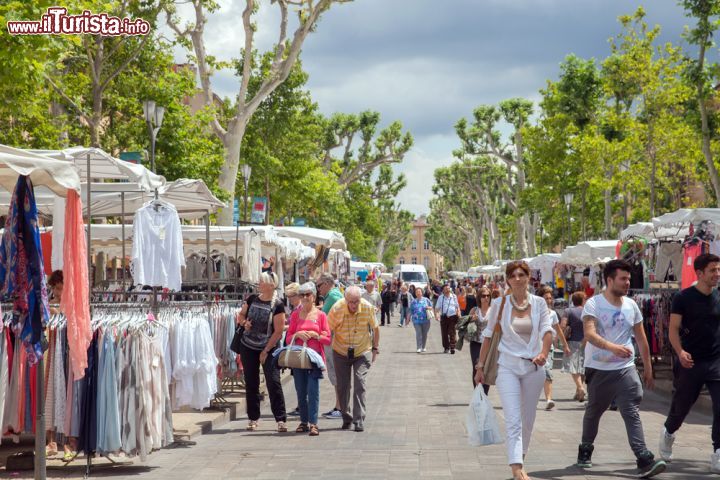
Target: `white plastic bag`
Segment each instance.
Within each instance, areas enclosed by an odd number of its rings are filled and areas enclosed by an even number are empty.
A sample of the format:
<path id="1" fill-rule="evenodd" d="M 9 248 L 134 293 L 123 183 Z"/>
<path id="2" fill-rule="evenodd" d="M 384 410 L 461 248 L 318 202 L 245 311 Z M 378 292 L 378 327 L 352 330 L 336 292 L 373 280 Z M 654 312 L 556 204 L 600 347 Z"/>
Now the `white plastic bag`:
<path id="1" fill-rule="evenodd" d="M 482 385 L 478 385 L 475 389 L 467 412 L 466 423 L 468 434 L 468 441 L 470 445 L 475 446 L 498 444 L 503 443 L 504 439 L 501 433 L 496 415 L 492 405 L 488 397 L 484 392 Z"/>

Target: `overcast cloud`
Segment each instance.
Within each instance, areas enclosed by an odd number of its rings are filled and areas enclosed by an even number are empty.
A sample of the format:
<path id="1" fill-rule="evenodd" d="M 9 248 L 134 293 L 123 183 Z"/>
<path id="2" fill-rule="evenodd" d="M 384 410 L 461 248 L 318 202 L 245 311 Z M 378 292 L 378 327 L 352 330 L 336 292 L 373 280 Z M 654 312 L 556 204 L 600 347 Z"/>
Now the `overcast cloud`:
<path id="1" fill-rule="evenodd" d="M 406 173 L 409 186 L 398 196 L 403 206 L 417 214 L 428 213 L 434 168 L 452 163 L 451 151 L 458 146 L 452 127 L 459 118 L 471 116 L 473 108 L 481 104 L 493 104 L 510 97 L 524 97 L 537 101 L 548 79 L 556 79 L 560 62 L 570 53 L 586 58 L 602 59 L 609 53 L 608 39 L 620 32 L 617 16 L 632 13 L 640 4 L 645 7 L 649 25 L 660 24 L 663 28 L 661 40 L 680 43 L 682 30 L 688 21 L 675 0 L 653 0 L 644 3 L 627 0 L 412 0 L 356 0 L 352 3 L 333 6 L 322 18 L 316 32 L 306 40 L 301 58 L 310 77 L 308 87 L 323 113 L 356 112 L 368 109 L 380 111 L 384 126 L 397 119 L 415 136 L 415 146 L 395 171 Z M 206 30 L 208 52 L 223 60 L 238 56 L 243 42 L 241 14 L 244 2 L 237 0 L 221 0 L 221 10 L 210 17 Z M 262 49 L 271 46 L 277 34 L 277 8 L 264 1 L 258 17 L 257 46 Z M 235 96 L 238 82 L 230 72 L 220 72 L 213 77 L 213 87 L 221 96 Z M 184 60 L 184 55 L 178 50 L 178 60 Z"/>

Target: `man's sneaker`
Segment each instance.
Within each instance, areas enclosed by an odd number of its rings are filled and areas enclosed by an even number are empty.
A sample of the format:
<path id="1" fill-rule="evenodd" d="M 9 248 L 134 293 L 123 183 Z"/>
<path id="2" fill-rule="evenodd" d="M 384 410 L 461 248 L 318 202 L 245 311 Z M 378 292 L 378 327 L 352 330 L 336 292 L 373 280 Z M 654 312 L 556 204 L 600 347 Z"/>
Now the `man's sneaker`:
<path id="1" fill-rule="evenodd" d="M 660 435 L 659 446 L 659 454 L 662 459 L 668 462 L 672 462 L 672 450 L 673 444 L 675 440 L 675 435 L 669 434 L 664 426 Z"/>
<path id="2" fill-rule="evenodd" d="M 592 463 L 591 459 L 594 448 L 593 444 L 585 443 L 580 443 L 578 450 L 578 456 L 576 466 L 583 468 L 588 468 L 592 467 Z"/>
<path id="3" fill-rule="evenodd" d="M 323 415 L 324 418 L 329 419 L 342 419 L 342 413 L 337 409 L 333 409 L 333 410 Z"/>
<path id="4" fill-rule="evenodd" d="M 546 410 L 551 410 L 555 407 L 555 403 L 552 399 L 548 399 L 547 402 L 546 406 Z"/>
<path id="5" fill-rule="evenodd" d="M 710 468 L 711 472 L 716 473 L 720 473 L 720 449 L 717 449 L 711 456 L 711 463 Z"/>
<path id="6" fill-rule="evenodd" d="M 656 475 L 665 471 L 667 465 L 665 461 L 661 459 L 657 460 L 651 452 L 647 451 L 640 455 L 636 462 L 639 471 L 637 476 L 644 479 L 653 477 Z"/>
<path id="7" fill-rule="evenodd" d="M 444 352 L 446 354 L 447 354 L 451 351 L 449 349 L 445 349 Z"/>
<path id="8" fill-rule="evenodd" d="M 453 347 L 450 351 L 450 353 L 454 355 L 455 354 L 455 350 Z"/>
<path id="9" fill-rule="evenodd" d="M 293 411 L 289 412 L 288 413 L 289 416 L 299 416 L 300 414 L 299 407 L 296 407 Z"/>
<path id="10" fill-rule="evenodd" d="M 427 349 L 426 348 L 422 348 L 422 351 L 423 353 L 427 351 Z"/>
<path id="11" fill-rule="evenodd" d="M 417 352 L 419 355 L 422 351 L 422 349 L 418 348 L 417 351 Z"/>

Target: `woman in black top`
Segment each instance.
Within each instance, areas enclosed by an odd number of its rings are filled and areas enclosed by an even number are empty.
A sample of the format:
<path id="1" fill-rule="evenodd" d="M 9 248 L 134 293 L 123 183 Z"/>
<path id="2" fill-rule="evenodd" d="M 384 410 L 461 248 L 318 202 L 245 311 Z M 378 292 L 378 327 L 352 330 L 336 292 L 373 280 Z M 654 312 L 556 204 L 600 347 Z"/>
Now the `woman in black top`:
<path id="1" fill-rule="evenodd" d="M 240 354 L 244 371 L 246 395 L 246 409 L 249 422 L 246 430 L 253 431 L 257 430 L 260 416 L 260 403 L 261 397 L 259 392 L 260 382 L 259 371 L 262 366 L 270 399 L 272 411 L 276 421 L 278 432 L 287 432 L 285 403 L 279 372 L 271 352 L 277 347 L 284 330 L 286 317 L 284 304 L 279 298 L 276 290 L 278 283 L 277 275 L 272 272 L 264 272 L 260 275 L 259 294 L 249 296 L 238 317 L 238 324 L 244 327 L 244 333 L 241 340 Z"/>
<path id="2" fill-rule="evenodd" d="M 466 288 L 466 307 L 462 314 L 463 316 L 467 315 L 471 312 L 473 308 L 477 307 L 478 305 L 475 289 L 471 285 Z M 489 289 L 488 292 L 489 295 Z"/>

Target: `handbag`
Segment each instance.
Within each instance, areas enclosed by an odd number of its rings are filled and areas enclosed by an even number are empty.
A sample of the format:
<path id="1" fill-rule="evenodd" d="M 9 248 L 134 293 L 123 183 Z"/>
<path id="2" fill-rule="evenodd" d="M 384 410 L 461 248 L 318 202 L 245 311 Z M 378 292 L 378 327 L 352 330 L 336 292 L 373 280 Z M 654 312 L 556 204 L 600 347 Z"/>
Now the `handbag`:
<path id="1" fill-rule="evenodd" d="M 428 307 L 426 310 L 426 314 L 427 318 L 429 321 L 433 321 L 437 320 L 435 312 L 433 308 L 432 307 Z"/>
<path id="2" fill-rule="evenodd" d="M 242 337 L 244 332 L 244 327 L 239 325 L 238 325 L 236 329 L 232 340 L 230 346 L 230 350 L 237 354 L 240 354 L 241 344 Z"/>
<path id="3" fill-rule="evenodd" d="M 487 385 L 495 385 L 497 379 L 499 355 L 498 347 L 502 337 L 502 330 L 501 325 L 502 317 L 507 296 L 503 296 L 503 298 L 497 320 L 490 342 L 489 350 L 483 366 L 484 383 Z"/>
<path id="4" fill-rule="evenodd" d="M 307 341 L 303 341 L 303 345 L 301 350 L 292 349 L 292 347 L 295 343 L 295 338 L 297 334 L 295 334 L 292 339 L 289 345 L 279 354 L 277 362 L 279 367 L 284 368 L 311 369 L 315 366 L 311 361 L 307 351 Z"/>

